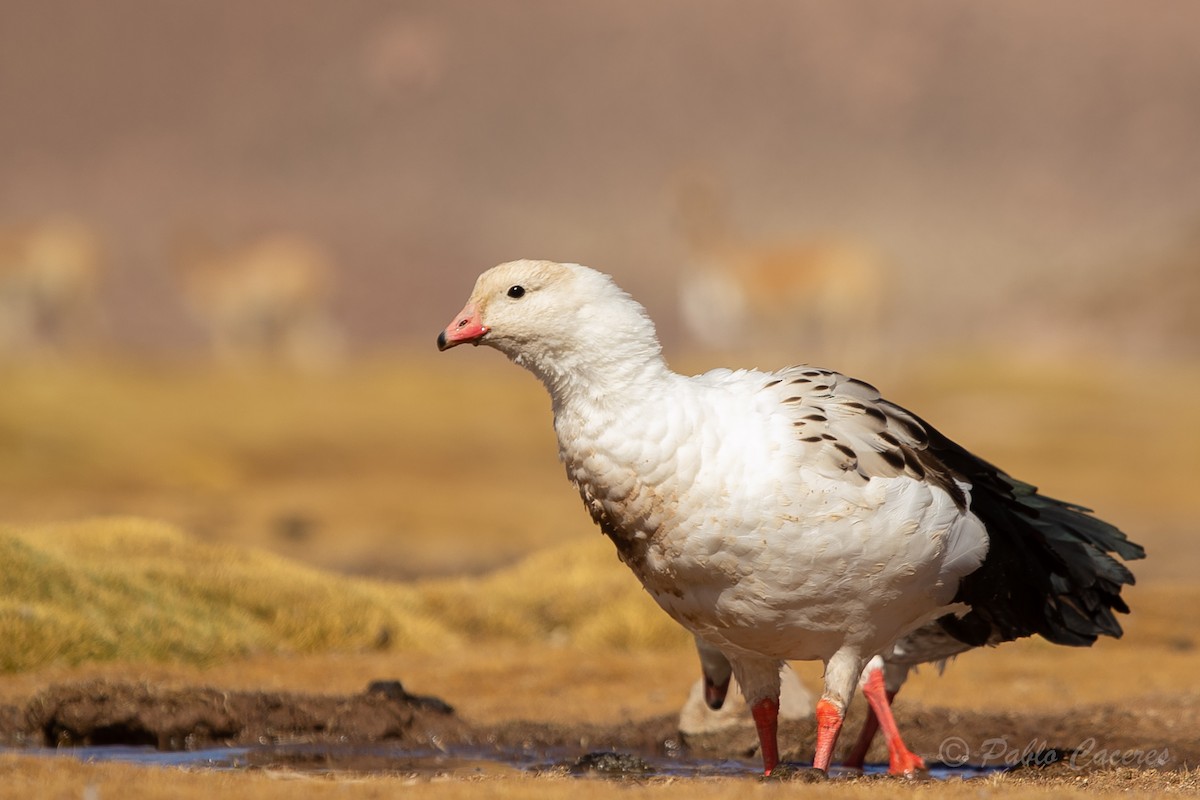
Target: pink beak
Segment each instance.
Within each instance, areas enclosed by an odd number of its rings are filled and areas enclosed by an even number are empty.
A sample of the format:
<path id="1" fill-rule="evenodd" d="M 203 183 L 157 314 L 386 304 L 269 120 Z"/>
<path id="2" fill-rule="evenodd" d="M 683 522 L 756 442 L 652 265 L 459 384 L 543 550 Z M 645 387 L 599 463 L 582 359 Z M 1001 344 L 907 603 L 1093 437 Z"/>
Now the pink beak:
<path id="1" fill-rule="evenodd" d="M 467 343 L 478 344 L 480 339 L 491 330 L 482 323 L 479 312 L 472 303 L 468 303 L 455 319 L 437 338 L 438 349 L 442 351 L 461 344 Z"/>

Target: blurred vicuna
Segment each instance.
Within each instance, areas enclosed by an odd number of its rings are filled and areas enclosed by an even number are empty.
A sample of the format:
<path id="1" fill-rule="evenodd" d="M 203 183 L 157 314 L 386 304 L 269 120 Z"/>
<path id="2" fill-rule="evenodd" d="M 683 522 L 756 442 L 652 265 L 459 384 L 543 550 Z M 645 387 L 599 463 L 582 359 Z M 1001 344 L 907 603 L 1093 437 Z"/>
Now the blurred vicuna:
<path id="1" fill-rule="evenodd" d="M 0 230 L 0 356 L 19 358 L 80 350 L 96 332 L 99 316 L 97 289 L 105 258 L 102 237 L 93 227 L 81 221 L 65 217 L 49 217 L 39 221 Z"/>
<path id="2" fill-rule="evenodd" d="M 881 258 L 869 247 L 847 236 L 817 235 L 778 238 L 750 236 L 735 223 L 724 193 L 710 176 L 696 175 L 683 178 L 675 190 L 677 223 L 688 252 L 678 289 L 680 316 L 690 336 L 707 348 L 719 352 L 769 350 L 775 342 L 798 343 L 821 359 L 839 363 L 861 363 L 870 357 L 878 343 L 887 277 Z"/>
<path id="3" fill-rule="evenodd" d="M 279 364 L 302 369 L 324 368 L 337 360 L 341 354 L 343 337 L 329 310 L 335 268 L 329 255 L 315 243 L 295 233 L 268 234 L 236 247 L 218 248 L 189 241 L 176 242 L 173 257 L 187 305 L 207 334 L 212 353 L 219 362 L 237 365 Z"/>

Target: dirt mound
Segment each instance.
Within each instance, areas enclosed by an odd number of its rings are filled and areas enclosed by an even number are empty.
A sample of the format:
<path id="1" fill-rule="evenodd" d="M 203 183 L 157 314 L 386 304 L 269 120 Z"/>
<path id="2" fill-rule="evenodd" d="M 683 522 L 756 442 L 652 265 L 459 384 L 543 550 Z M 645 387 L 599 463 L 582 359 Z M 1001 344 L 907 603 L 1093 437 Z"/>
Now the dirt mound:
<path id="1" fill-rule="evenodd" d="M 24 709 L 0 707 L 0 741 L 13 744 L 52 746 L 150 745 L 161 750 L 189 750 L 218 745 L 263 745 L 296 742 L 397 742 L 416 747 L 427 746 L 436 738 L 463 741 L 469 739 L 469 730 L 448 705 L 437 698 L 409 695 L 398 681 L 375 681 L 361 695 L 333 696 L 264 692 L 229 692 L 207 687 L 174 689 L 141 684 L 96 680 L 81 683 L 53 686 L 36 695 Z"/>

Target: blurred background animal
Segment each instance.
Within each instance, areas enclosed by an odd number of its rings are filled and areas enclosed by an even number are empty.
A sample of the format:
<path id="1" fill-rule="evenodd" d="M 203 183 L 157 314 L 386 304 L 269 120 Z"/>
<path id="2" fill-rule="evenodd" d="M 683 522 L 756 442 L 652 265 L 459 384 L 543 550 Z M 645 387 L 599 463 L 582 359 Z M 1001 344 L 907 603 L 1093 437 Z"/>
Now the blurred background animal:
<path id="1" fill-rule="evenodd" d="M 778 237 L 751 235 L 734 221 L 725 190 L 714 177 L 701 173 L 682 177 L 676 189 L 678 225 L 688 251 L 678 290 L 681 318 L 689 334 L 706 347 L 716 351 L 794 351 L 802 347 L 814 363 L 851 364 L 857 368 L 872 354 L 880 331 L 886 278 L 883 262 L 871 248 L 849 237 L 830 235 L 794 235 Z"/>
<path id="2" fill-rule="evenodd" d="M 319 245 L 296 233 L 276 233 L 262 236 L 237 246 L 221 248 L 182 239 L 176 242 L 174 257 L 185 299 L 196 320 L 205 328 L 213 355 L 221 362 L 242 365 L 280 364 L 301 369 L 322 368 L 339 360 L 344 338 L 329 309 L 335 272 L 331 258 Z"/>
<path id="3" fill-rule="evenodd" d="M 22 357 L 80 351 L 97 335 L 100 318 L 97 292 L 104 261 L 104 245 L 100 233 L 87 223 L 66 217 L 48 217 L 36 222 L 0 229 L 0 354 L 9 357 Z"/>

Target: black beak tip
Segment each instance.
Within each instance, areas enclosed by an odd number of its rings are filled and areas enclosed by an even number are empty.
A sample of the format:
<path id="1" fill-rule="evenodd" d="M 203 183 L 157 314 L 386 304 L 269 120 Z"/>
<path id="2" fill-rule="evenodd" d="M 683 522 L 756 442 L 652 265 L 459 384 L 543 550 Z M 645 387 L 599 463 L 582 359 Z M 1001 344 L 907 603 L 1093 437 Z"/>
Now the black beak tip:
<path id="1" fill-rule="evenodd" d="M 719 710 L 723 707 L 729 688 L 730 679 L 726 678 L 721 684 L 717 684 L 706 675 L 704 675 L 704 691 L 705 701 L 709 708 L 715 711 Z"/>
<path id="2" fill-rule="evenodd" d="M 447 349 L 447 344 L 445 331 L 442 331 L 437 338 L 437 344 L 439 351 L 443 351 Z"/>

